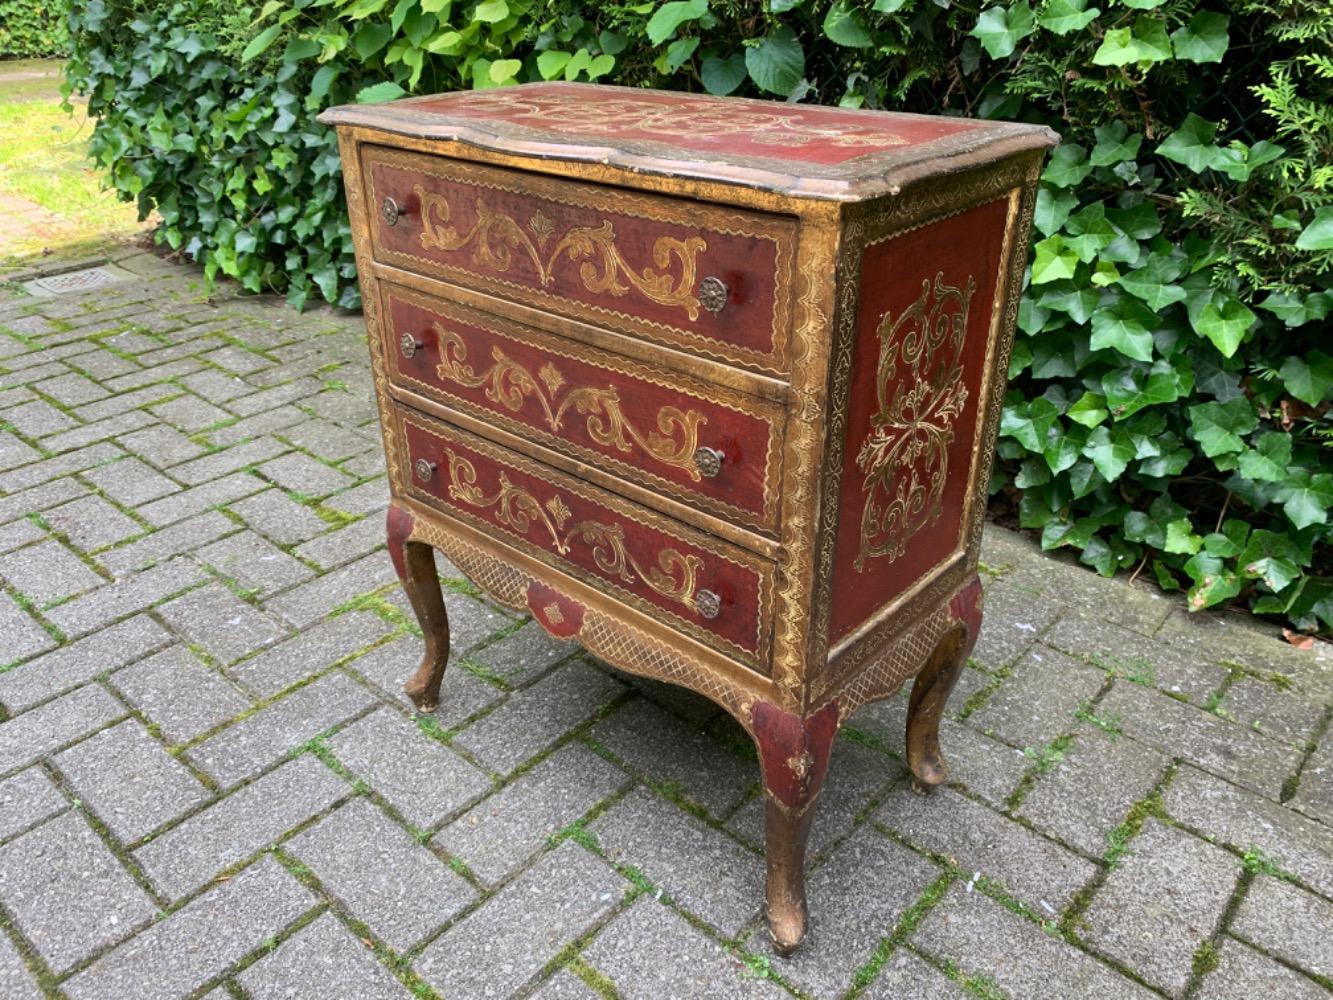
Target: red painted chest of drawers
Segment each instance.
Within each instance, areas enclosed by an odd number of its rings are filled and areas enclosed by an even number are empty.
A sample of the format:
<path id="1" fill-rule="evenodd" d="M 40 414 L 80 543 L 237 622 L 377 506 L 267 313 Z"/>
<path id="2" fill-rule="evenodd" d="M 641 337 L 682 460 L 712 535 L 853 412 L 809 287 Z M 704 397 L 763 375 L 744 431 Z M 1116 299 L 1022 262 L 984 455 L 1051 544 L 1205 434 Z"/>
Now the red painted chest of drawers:
<path id="1" fill-rule="evenodd" d="M 337 124 L 393 497 L 388 526 L 390 551 L 425 632 L 425 658 L 407 688 L 420 709 L 434 708 L 448 655 L 448 627 L 429 548 L 439 548 L 497 602 L 525 610 L 556 636 L 575 638 L 613 666 L 692 688 L 722 704 L 756 740 L 766 794 L 767 918 L 779 951 L 795 948 L 807 928 L 803 867 L 806 840 L 836 730 L 860 704 L 891 695 L 911 677 L 907 761 L 922 787 L 938 785 L 947 774 L 938 743 L 938 718 L 981 624 L 978 543 L 1041 159 L 1055 136 L 1039 127 L 563 84 L 534 85 L 332 109 L 321 120 Z"/>

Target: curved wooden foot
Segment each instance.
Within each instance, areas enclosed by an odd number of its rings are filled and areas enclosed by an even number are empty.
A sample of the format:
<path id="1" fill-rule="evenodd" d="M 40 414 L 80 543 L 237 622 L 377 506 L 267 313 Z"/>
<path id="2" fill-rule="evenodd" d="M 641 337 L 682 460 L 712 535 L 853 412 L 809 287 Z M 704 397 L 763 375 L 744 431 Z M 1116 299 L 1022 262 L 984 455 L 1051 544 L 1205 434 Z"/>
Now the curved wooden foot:
<path id="1" fill-rule="evenodd" d="M 808 925 L 805 879 L 806 846 L 818 796 L 826 776 L 833 739 L 839 724 L 837 703 L 831 702 L 812 715 L 801 717 L 764 703 L 757 703 L 752 710 L 753 731 L 758 746 L 765 793 L 765 839 L 767 864 L 766 915 L 775 951 L 780 955 L 790 955 L 804 939 Z"/>
<path id="2" fill-rule="evenodd" d="M 914 777 L 913 786 L 917 792 L 929 792 L 947 780 L 950 773 L 939 744 L 939 725 L 947 701 L 975 645 L 981 622 L 981 587 L 979 579 L 975 578 L 955 595 L 949 606 L 955 624 L 934 649 L 926 665 L 914 680 L 910 696 L 906 728 L 906 754 L 909 767 Z"/>
<path id="3" fill-rule="evenodd" d="M 425 651 L 419 667 L 404 685 L 404 690 L 419 711 L 432 712 L 438 707 L 440 690 L 449 654 L 449 631 L 447 614 L 431 548 L 422 542 L 408 541 L 413 525 L 412 515 L 408 510 L 395 504 L 389 507 L 387 515 L 388 548 L 395 568 L 424 635 Z"/>

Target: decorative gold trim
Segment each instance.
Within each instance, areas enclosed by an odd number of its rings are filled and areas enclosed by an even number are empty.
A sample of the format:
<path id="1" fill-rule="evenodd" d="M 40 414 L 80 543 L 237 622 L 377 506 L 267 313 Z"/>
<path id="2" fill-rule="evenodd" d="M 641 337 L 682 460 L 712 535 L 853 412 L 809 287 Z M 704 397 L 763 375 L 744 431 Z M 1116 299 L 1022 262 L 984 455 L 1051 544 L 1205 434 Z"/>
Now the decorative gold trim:
<path id="1" fill-rule="evenodd" d="M 513 484 L 504 471 L 499 472 L 499 490 L 489 497 L 476 485 L 477 475 L 475 468 L 468 460 L 445 447 L 449 471 L 448 493 L 454 499 L 480 509 L 494 508 L 495 518 L 524 536 L 531 529 L 533 516 L 545 526 L 558 554 L 568 555 L 575 540 L 590 544 L 593 560 L 601 571 L 631 585 L 640 580 L 658 594 L 693 611 L 698 574 L 703 568 L 703 560 L 694 554 L 684 555 L 671 548 L 659 549 L 656 567 L 643 568 L 625 546 L 623 526 L 587 520 L 578 522 L 562 530 L 570 511 L 559 494 L 553 494 L 544 506 L 529 492 Z"/>
<path id="2" fill-rule="evenodd" d="M 381 243 L 377 225 L 370 230 L 376 259 L 401 266 L 406 262 L 417 272 L 443 277 L 514 301 L 679 347 L 715 359 L 781 377 L 786 372 L 795 248 L 794 224 L 783 216 L 757 213 L 598 186 L 532 174 L 524 175 L 522 187 L 514 184 L 508 171 L 472 161 L 452 160 L 363 143 L 364 168 L 372 198 L 377 197 L 372 166 L 378 164 L 479 188 L 565 205 L 715 233 L 768 241 L 774 245 L 774 273 L 752 273 L 754 282 L 773 281 L 773 311 L 769 321 L 769 349 L 762 350 L 736 345 L 687 327 L 652 320 L 637 314 L 577 300 L 507 278 L 502 271 L 488 275 L 434 258 L 388 248 Z M 669 266 L 670 254 L 664 259 L 654 259 L 659 267 Z M 596 271 L 590 261 L 583 266 Z"/>
<path id="3" fill-rule="evenodd" d="M 908 539 L 919 529 L 939 518 L 948 470 L 948 449 L 954 438 L 954 422 L 960 417 L 968 397 L 961 360 L 976 279 L 969 274 L 963 288 L 944 283 L 943 272 L 936 272 L 933 287 L 929 278 L 923 279 L 920 297 L 897 317 L 886 311 L 875 331 L 881 345 L 876 374 L 877 411 L 871 417 L 871 429 L 855 461 L 865 476 L 865 499 L 860 528 L 860 550 L 852 565 L 860 573 L 868 559 L 884 556 L 891 562 L 903 553 Z M 897 381 L 900 359 L 911 371 L 911 385 Z"/>
<path id="4" fill-rule="evenodd" d="M 476 242 L 473 259 L 479 265 L 504 274 L 512 263 L 511 247 L 526 251 L 544 288 L 555 283 L 554 267 L 563 254 L 571 261 L 582 261 L 578 272 L 586 290 L 593 293 L 605 292 L 621 298 L 631 290 L 618 279 L 621 275 L 644 296 L 657 304 L 683 307 L 690 320 L 698 319 L 700 302 L 693 294 L 696 271 L 696 257 L 707 251 L 706 240 L 696 236 L 682 240 L 662 235 L 653 244 L 653 261 L 663 271 L 657 272 L 647 268 L 640 272 L 626 262 L 617 245 L 612 222 L 603 219 L 598 227 L 576 226 L 565 233 L 547 255 L 542 253 L 520 225 L 507 215 L 492 209 L 480 196 L 474 204 L 477 220 L 469 231 L 461 235 L 449 222 L 451 211 L 447 197 L 416 184 L 413 189 L 421 205 L 422 230 L 419 237 L 422 249 L 456 252 Z M 538 210 L 530 222 L 543 247 L 552 230 L 552 223 Z M 678 282 L 670 270 L 673 258 L 681 262 Z M 600 255 L 601 273 L 590 258 Z M 491 242 L 492 234 L 500 241 L 496 245 Z"/>
<path id="5" fill-rule="evenodd" d="M 595 442 L 627 454 L 632 451 L 632 442 L 661 463 L 683 469 L 696 483 L 702 479 L 692 457 L 698 446 L 698 428 L 708 421 L 705 415 L 695 410 L 683 411 L 671 405 L 658 409 L 657 430 L 644 434 L 625 418 L 617 390 L 612 385 L 604 388 L 580 386 L 565 394 L 562 400 L 556 398 L 567 380 L 551 362 L 546 362 L 534 377 L 524 366 L 508 357 L 498 345 L 491 347 L 494 364 L 479 375 L 467 363 L 467 347 L 461 335 L 434 322 L 432 326 L 438 338 L 440 361 L 436 369 L 439 378 L 470 389 L 485 388 L 485 397 L 514 413 L 521 412 L 529 396 L 540 404 L 548 427 L 557 435 L 570 408 L 587 417 L 586 431 Z"/>

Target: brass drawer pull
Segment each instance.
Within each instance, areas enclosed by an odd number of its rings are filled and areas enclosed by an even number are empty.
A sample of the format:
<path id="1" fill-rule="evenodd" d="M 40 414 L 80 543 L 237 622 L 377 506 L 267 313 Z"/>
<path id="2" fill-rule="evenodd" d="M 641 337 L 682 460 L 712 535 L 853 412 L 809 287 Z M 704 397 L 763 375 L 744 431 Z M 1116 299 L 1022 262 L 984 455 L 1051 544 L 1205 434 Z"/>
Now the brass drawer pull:
<path id="1" fill-rule="evenodd" d="M 707 478 L 714 478 L 720 473 L 725 456 L 723 452 L 710 447 L 705 446 L 697 448 L 693 454 L 693 461 L 700 474 Z"/>
<path id="2" fill-rule="evenodd" d="M 710 620 L 718 618 L 721 607 L 721 600 L 718 594 L 710 590 L 702 589 L 695 594 L 695 608 L 703 618 Z"/>
<path id="3" fill-rule="evenodd" d="M 414 470 L 417 478 L 423 481 L 429 481 L 433 476 L 438 467 L 437 463 L 422 458 L 415 461 L 414 466 Z"/>
<path id="4" fill-rule="evenodd" d="M 407 359 L 412 359 L 417 351 L 422 349 L 424 343 L 417 339 L 414 335 L 409 332 L 404 332 L 400 339 L 400 349 L 403 356 Z"/>
<path id="5" fill-rule="evenodd" d="M 726 306 L 729 296 L 729 289 L 725 282 L 716 277 L 710 276 L 705 278 L 700 282 L 698 296 L 700 304 L 710 312 L 716 314 L 721 312 Z"/>
<path id="6" fill-rule="evenodd" d="M 391 197 L 385 197 L 383 201 L 381 210 L 383 219 L 386 225 L 391 227 L 396 225 L 402 215 L 407 214 L 395 200 Z"/>

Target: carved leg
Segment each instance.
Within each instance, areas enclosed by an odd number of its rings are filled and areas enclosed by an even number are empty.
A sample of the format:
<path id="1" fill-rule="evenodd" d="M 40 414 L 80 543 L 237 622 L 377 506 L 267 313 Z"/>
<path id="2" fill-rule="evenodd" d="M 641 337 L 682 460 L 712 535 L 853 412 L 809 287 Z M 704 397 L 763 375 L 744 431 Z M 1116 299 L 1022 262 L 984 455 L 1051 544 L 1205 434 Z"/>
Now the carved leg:
<path id="1" fill-rule="evenodd" d="M 951 600 L 950 611 L 955 624 L 934 649 L 928 662 L 914 681 L 910 697 L 906 729 L 906 750 L 908 763 L 914 777 L 914 789 L 920 792 L 928 792 L 948 779 L 949 771 L 939 745 L 939 723 L 947 701 L 975 644 L 981 621 L 981 589 L 979 579 L 975 578 Z"/>
<path id="2" fill-rule="evenodd" d="M 438 706 L 440 689 L 449 654 L 449 632 L 447 614 L 431 548 L 424 543 L 407 540 L 413 525 L 412 515 L 406 509 L 392 504 L 387 513 L 388 547 L 394 566 L 424 634 L 425 650 L 420 666 L 404 685 L 404 690 L 420 712 L 433 712 Z"/>
<path id="3" fill-rule="evenodd" d="M 826 775 L 832 743 L 839 724 L 837 703 L 830 703 L 811 716 L 800 717 L 765 703 L 756 703 L 752 712 L 753 729 L 759 751 L 765 794 L 765 835 L 767 866 L 767 918 L 775 949 L 779 955 L 790 955 L 805 937 L 808 923 L 804 869 L 807 842 L 817 800 Z"/>

